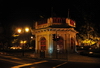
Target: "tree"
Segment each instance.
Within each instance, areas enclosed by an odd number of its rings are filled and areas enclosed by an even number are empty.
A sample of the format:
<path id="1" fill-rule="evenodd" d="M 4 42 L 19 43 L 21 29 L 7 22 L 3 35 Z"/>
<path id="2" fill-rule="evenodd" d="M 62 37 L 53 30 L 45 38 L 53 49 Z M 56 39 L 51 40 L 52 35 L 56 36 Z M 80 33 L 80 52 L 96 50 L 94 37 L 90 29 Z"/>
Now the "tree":
<path id="1" fill-rule="evenodd" d="M 94 24 L 92 23 L 87 23 L 86 21 L 86 24 L 82 26 L 81 27 L 78 34 L 77 33 L 77 37 L 78 41 L 79 41 L 84 44 L 88 45 L 92 45 L 96 43 L 98 43 L 96 42 L 100 39 L 98 39 L 99 37 L 96 29 Z"/>

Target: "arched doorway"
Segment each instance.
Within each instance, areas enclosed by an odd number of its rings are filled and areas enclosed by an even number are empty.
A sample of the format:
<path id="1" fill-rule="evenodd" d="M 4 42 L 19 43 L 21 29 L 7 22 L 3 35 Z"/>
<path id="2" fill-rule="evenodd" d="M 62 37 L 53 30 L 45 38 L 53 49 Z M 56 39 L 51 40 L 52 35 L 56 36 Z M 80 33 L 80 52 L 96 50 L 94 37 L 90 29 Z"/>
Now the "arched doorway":
<path id="1" fill-rule="evenodd" d="M 56 58 L 64 58 L 65 55 L 64 50 L 64 41 L 63 37 L 59 36 L 59 38 L 57 38 L 56 43 L 56 49 L 57 47 L 56 52 Z"/>
<path id="2" fill-rule="evenodd" d="M 59 38 L 57 41 L 57 52 L 59 53 L 63 53 L 64 49 L 64 41 L 62 37 L 60 35 Z"/>
<path id="3" fill-rule="evenodd" d="M 74 38 L 71 38 L 71 50 L 72 52 L 75 48 L 75 42 Z"/>
<path id="4" fill-rule="evenodd" d="M 45 37 L 41 37 L 40 42 L 40 56 L 41 58 L 45 58 L 45 54 L 46 46 L 46 41 Z"/>

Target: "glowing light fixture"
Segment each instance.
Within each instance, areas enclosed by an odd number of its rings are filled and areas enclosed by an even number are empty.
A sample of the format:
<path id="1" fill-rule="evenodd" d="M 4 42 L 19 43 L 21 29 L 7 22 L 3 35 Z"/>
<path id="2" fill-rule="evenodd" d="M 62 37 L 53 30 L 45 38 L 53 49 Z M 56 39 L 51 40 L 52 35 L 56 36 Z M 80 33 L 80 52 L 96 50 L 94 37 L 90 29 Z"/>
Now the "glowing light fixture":
<path id="1" fill-rule="evenodd" d="M 22 31 L 19 27 L 18 32 L 18 33 L 22 33 L 20 32 Z"/>
<path id="2" fill-rule="evenodd" d="M 29 32 L 29 28 L 27 26 L 25 29 L 26 32 Z"/>
<path id="3" fill-rule="evenodd" d="M 89 52 L 89 54 L 93 54 L 93 52 Z"/>
<path id="4" fill-rule="evenodd" d="M 50 55 L 52 52 L 53 54 L 53 49 L 50 45 L 49 50 Z"/>

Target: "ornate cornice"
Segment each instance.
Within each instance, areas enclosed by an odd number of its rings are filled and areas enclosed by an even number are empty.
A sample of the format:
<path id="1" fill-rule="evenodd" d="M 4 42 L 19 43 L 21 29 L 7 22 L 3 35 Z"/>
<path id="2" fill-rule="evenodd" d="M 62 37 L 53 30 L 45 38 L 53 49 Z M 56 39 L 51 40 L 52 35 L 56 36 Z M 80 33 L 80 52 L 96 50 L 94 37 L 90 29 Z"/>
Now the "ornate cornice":
<path id="1" fill-rule="evenodd" d="M 37 29 L 33 30 L 33 34 L 39 33 L 48 32 L 61 31 L 65 31 L 63 32 L 68 31 L 78 33 L 75 29 L 74 31 L 74 28 L 45 28 L 41 29 Z"/>

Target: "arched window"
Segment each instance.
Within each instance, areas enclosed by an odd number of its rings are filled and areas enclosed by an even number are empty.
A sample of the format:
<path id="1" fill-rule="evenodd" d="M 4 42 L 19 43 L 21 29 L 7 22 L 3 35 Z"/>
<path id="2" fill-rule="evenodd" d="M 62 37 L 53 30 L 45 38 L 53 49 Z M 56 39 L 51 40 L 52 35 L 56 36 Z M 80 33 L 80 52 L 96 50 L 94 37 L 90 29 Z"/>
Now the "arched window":
<path id="1" fill-rule="evenodd" d="M 42 37 L 40 40 L 40 49 L 42 50 L 46 50 L 46 41 L 45 37 Z"/>

